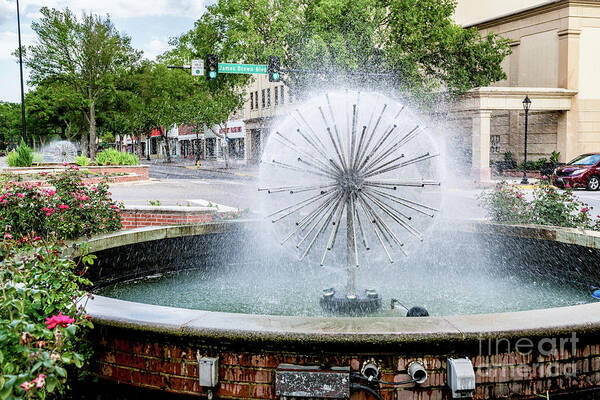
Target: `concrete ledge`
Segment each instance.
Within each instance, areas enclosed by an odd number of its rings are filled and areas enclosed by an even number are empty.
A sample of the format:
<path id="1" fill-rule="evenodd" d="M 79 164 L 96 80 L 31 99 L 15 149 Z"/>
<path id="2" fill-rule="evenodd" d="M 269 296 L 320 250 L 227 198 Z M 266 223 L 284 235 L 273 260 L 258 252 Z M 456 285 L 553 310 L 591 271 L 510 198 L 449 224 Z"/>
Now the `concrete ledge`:
<path id="1" fill-rule="evenodd" d="M 163 332 L 171 334 L 204 337 L 250 338 L 255 336 L 263 340 L 297 340 L 323 342 L 421 342 L 431 340 L 459 340 L 530 335 L 545 335 L 566 333 L 575 330 L 600 333 L 600 302 L 569 307 L 504 313 L 418 318 L 324 318 L 251 315 L 189 310 L 129 302 L 96 295 L 95 300 L 87 302 L 86 309 L 96 322 L 103 325 Z M 88 241 L 91 252 L 142 242 L 177 237 L 229 232 L 253 221 L 238 221 L 195 225 L 142 228 L 99 236 Z M 459 225 L 460 230 L 477 233 L 490 233 L 527 238 L 548 240 L 600 249 L 600 233 L 573 229 L 522 225 L 500 225 L 484 222 L 467 222 Z"/>
<path id="2" fill-rule="evenodd" d="M 484 314 L 442 317 L 408 318 L 403 317 L 359 318 L 327 318 L 254 315 L 193 310 L 160 306 L 131 302 L 95 295 L 93 300 L 86 300 L 83 305 L 95 324 L 128 329 L 222 341 L 274 342 L 331 343 L 341 344 L 345 343 L 371 345 L 423 343 L 434 341 L 438 343 L 499 338 L 512 338 L 566 335 L 576 331 L 583 331 L 587 334 L 600 332 L 600 303 L 595 303 L 568 307 L 507 313 Z"/>

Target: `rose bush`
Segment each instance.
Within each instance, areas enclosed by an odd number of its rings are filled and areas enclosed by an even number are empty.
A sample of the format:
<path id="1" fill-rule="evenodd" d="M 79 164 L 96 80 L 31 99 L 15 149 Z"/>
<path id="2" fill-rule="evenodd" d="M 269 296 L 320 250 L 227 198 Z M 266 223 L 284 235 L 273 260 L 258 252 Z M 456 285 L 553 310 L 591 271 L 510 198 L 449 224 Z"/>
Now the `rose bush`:
<path id="1" fill-rule="evenodd" d="M 548 185 L 542 185 L 534 190 L 530 200 L 526 199 L 526 195 L 503 181 L 492 190 L 484 192 L 479 198 L 481 204 L 487 211 L 490 218 L 495 222 L 513 224 L 535 224 L 596 230 L 600 230 L 600 221 L 591 217 L 592 207 L 578 200 L 569 187 L 564 191 Z"/>
<path id="2" fill-rule="evenodd" d="M 66 391 L 69 385 L 67 379 L 76 376 L 90 353 L 90 349 L 82 339 L 83 333 L 93 325 L 84 313 L 78 302 L 86 298 L 86 293 L 81 289 L 90 285 L 89 281 L 83 277 L 87 265 L 93 263 L 94 256 L 84 255 L 78 264 L 61 256 L 62 248 L 60 244 L 45 241 L 40 237 L 23 236 L 17 240 L 7 232 L 0 243 L 0 252 L 4 259 L 0 264 L 0 400 L 13 399 L 38 399 L 55 398 Z"/>
<path id="3" fill-rule="evenodd" d="M 29 235 L 47 237 L 53 236 L 59 239 L 74 239 L 81 236 L 118 230 L 121 228 L 121 219 L 119 214 L 121 205 L 111 200 L 108 186 L 105 182 L 94 185 L 84 185 L 77 166 L 71 168 L 58 174 L 45 176 L 48 187 L 43 187 L 40 183 L 14 182 L 6 183 L 0 191 L 0 226 L 3 232 L 9 232 L 16 240 Z"/>

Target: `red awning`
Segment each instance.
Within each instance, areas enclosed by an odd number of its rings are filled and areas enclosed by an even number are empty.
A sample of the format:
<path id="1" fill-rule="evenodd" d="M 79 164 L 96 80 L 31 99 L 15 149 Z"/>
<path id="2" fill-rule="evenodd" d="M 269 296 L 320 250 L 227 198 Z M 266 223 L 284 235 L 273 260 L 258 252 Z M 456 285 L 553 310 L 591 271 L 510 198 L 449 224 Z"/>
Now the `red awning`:
<path id="1" fill-rule="evenodd" d="M 160 131 L 156 128 L 155 127 L 152 131 L 150 136 L 153 137 L 157 137 L 161 136 L 161 135 Z"/>

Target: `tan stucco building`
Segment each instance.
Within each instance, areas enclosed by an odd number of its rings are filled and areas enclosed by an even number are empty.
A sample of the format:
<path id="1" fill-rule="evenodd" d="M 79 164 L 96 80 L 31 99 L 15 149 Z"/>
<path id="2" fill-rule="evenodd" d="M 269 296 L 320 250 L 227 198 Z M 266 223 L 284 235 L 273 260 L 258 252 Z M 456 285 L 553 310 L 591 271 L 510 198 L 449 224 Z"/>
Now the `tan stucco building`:
<path id="1" fill-rule="evenodd" d="M 455 16 L 456 22 L 466 27 L 476 27 L 483 35 L 493 32 L 511 40 L 512 54 L 504 60 L 502 66 L 508 78 L 487 88 L 478 88 L 468 93 L 465 98 L 453 105 L 458 126 L 470 127 L 469 139 L 472 155 L 472 170 L 476 178 L 486 180 L 490 178 L 489 161 L 502 158 L 504 152 L 511 151 L 519 162 L 523 155 L 524 114 L 521 103 L 526 94 L 532 99 L 529 124 L 528 159 L 547 157 L 553 150 L 560 151 L 560 161 L 567 161 L 584 152 L 600 151 L 600 0 L 459 0 Z"/>

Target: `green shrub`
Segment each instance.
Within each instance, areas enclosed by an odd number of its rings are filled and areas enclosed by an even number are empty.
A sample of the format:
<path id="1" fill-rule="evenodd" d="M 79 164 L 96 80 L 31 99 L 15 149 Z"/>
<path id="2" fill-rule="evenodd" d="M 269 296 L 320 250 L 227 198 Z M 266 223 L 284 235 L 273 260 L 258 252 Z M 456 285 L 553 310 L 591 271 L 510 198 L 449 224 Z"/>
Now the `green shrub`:
<path id="1" fill-rule="evenodd" d="M 33 160 L 33 153 L 32 149 L 27 146 L 23 140 L 22 140 L 17 150 L 12 152 L 8 154 L 7 160 L 9 167 L 28 167 L 32 166 Z"/>
<path id="2" fill-rule="evenodd" d="M 120 153 L 116 150 L 111 148 L 104 150 L 97 154 L 96 159 L 96 163 L 101 166 L 112 165 L 119 165 Z"/>
<path id="3" fill-rule="evenodd" d="M 103 166 L 108 165 L 135 165 L 139 164 L 139 160 L 134 154 L 125 152 L 120 152 L 112 148 L 101 151 L 96 157 L 96 163 Z"/>
<path id="4" fill-rule="evenodd" d="M 121 152 L 119 157 L 119 165 L 137 165 L 139 164 L 139 160 L 135 154 L 125 152 Z"/>
<path id="5" fill-rule="evenodd" d="M 493 190 L 485 192 L 479 198 L 481 204 L 487 211 L 490 218 L 495 222 L 513 224 L 531 224 L 600 230 L 600 220 L 594 220 L 590 215 L 592 207 L 578 200 L 570 189 L 562 191 L 547 185 L 542 185 L 534 190 L 529 201 L 524 194 L 507 183 L 503 182 L 497 185 Z"/>
<path id="6" fill-rule="evenodd" d="M 89 158 L 85 156 L 81 155 L 77 157 L 75 163 L 79 166 L 87 166 L 89 165 L 91 161 L 90 158 Z"/>
<path id="7" fill-rule="evenodd" d="M 33 163 L 40 164 L 41 164 L 44 162 L 44 158 L 43 154 L 42 154 L 35 152 L 33 154 Z"/>
<path id="8" fill-rule="evenodd" d="M 115 231 L 121 229 L 120 206 L 109 198 L 108 184 L 100 183 L 96 186 L 84 185 L 77 166 L 73 167 L 56 175 L 47 175 L 47 183 L 55 188 L 50 189 L 32 185 L 26 182 L 22 183 L 10 183 L 4 187 L 3 192 L 0 196 L 0 231 L 9 232 L 16 239 L 32 234 L 38 235 L 42 237 L 55 236 L 59 239 L 73 239 L 86 235 Z"/>
<path id="9" fill-rule="evenodd" d="M 59 399 L 68 387 L 67 378 L 77 374 L 91 354 L 90 346 L 83 338 L 87 330 L 92 328 L 92 323 L 77 306 L 77 301 L 87 296 L 82 288 L 91 284 L 82 275 L 85 271 L 85 263 L 93 263 L 93 256 L 87 255 L 82 258 L 84 264 L 76 265 L 73 261 L 60 256 L 64 248 L 37 237 L 25 237 L 17 240 L 9 233 L 5 233 L 0 242 L 0 256 L 5 260 L 0 263 L 0 283 L 2 294 L 0 300 L 0 399 Z"/>

